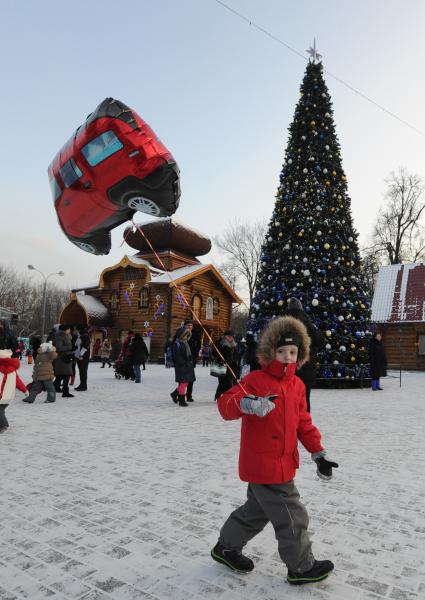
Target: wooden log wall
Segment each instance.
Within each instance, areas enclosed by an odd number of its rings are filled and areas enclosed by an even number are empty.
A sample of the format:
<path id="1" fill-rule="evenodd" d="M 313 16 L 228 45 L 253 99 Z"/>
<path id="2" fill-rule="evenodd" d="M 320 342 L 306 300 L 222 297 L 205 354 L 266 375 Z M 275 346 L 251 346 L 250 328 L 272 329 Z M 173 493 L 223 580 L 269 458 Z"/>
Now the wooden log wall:
<path id="1" fill-rule="evenodd" d="M 407 370 L 425 370 L 425 355 L 418 355 L 418 345 L 419 335 L 425 335 L 425 323 L 411 323 L 389 324 L 378 324 L 377 329 L 382 335 L 384 345 L 389 367 L 398 369 L 401 364 L 401 368 Z"/>
<path id="2" fill-rule="evenodd" d="M 155 284 L 153 278 L 149 283 L 147 270 L 142 268 L 138 269 L 130 267 L 120 268 L 105 274 L 105 289 L 90 290 L 89 294 L 99 298 L 108 309 L 112 317 L 112 324 L 108 329 L 108 336 L 113 339 L 117 337 L 123 337 L 124 333 L 131 330 L 145 334 L 151 332 L 151 360 L 155 361 L 163 358 L 163 349 L 168 337 L 172 336 L 185 319 L 192 318 L 192 314 L 189 309 L 182 306 L 177 297 L 176 289 L 168 284 Z M 232 297 L 211 272 L 207 272 L 179 284 L 179 288 L 191 304 L 195 295 L 199 295 L 201 299 L 200 318 L 202 324 L 212 335 L 216 340 L 230 324 L 232 304 Z M 218 300 L 219 312 L 213 315 L 213 319 L 206 319 L 206 309 L 208 297 Z M 148 293 L 148 307 L 140 307 L 140 290 L 147 286 Z M 111 294 L 117 293 L 118 302 L 115 309 L 111 300 Z M 163 316 L 159 308 L 159 304 L 163 304 Z"/>

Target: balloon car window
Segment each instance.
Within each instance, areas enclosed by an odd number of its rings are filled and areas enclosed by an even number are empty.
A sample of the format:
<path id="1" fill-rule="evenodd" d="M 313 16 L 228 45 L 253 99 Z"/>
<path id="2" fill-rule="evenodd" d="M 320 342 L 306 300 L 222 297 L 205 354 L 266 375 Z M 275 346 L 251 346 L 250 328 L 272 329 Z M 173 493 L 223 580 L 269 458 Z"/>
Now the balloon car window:
<path id="1" fill-rule="evenodd" d="M 82 172 L 76 164 L 72 158 L 66 162 L 59 170 L 60 174 L 65 186 L 68 188 L 76 181 L 82 176 Z"/>
<path id="2" fill-rule="evenodd" d="M 52 177 L 49 182 L 50 184 L 51 191 L 54 201 L 58 199 L 62 192 L 61 188 L 59 186 L 55 177 Z"/>
<path id="3" fill-rule="evenodd" d="M 95 166 L 113 154 L 120 150 L 124 146 L 113 132 L 109 130 L 94 139 L 82 148 L 82 154 L 91 166 Z"/>

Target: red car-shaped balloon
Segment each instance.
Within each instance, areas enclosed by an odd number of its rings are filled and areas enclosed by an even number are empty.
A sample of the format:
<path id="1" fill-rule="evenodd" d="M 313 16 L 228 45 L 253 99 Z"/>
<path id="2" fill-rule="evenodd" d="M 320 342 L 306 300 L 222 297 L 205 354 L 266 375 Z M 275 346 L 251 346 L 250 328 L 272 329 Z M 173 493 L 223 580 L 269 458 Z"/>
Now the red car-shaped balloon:
<path id="1" fill-rule="evenodd" d="M 83 250 L 96 254 L 108 254 L 111 247 L 110 230 L 129 219 L 137 211 L 160 217 L 172 215 L 178 209 L 180 194 L 179 169 L 171 154 L 147 124 L 136 113 L 121 102 L 107 97 L 75 132 L 54 158 L 48 169 L 50 185 L 60 226 L 69 240 Z"/>

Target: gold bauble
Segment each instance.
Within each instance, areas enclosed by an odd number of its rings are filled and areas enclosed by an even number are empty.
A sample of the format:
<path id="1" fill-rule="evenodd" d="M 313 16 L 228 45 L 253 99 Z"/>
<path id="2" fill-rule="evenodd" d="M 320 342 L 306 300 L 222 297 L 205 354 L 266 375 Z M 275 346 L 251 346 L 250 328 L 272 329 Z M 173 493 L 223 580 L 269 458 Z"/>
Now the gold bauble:
<path id="1" fill-rule="evenodd" d="M 351 359 L 352 362 L 355 362 L 356 360 L 354 356 L 352 356 Z"/>

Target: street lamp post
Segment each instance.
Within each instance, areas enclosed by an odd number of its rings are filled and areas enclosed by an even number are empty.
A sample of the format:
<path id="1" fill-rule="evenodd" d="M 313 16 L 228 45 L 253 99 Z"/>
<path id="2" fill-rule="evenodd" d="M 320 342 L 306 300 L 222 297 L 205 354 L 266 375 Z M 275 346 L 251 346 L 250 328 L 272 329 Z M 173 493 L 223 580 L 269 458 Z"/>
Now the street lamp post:
<path id="1" fill-rule="evenodd" d="M 55 275 L 63 276 L 65 272 L 61 271 L 52 273 L 46 276 L 39 270 L 30 264 L 26 266 L 30 270 L 34 270 L 38 272 L 42 276 L 44 280 L 43 288 L 42 307 L 42 316 L 41 335 L 41 339 L 44 340 L 45 328 L 45 319 L 46 303 L 47 281 L 49 278 Z"/>

